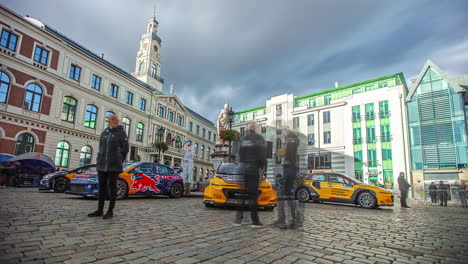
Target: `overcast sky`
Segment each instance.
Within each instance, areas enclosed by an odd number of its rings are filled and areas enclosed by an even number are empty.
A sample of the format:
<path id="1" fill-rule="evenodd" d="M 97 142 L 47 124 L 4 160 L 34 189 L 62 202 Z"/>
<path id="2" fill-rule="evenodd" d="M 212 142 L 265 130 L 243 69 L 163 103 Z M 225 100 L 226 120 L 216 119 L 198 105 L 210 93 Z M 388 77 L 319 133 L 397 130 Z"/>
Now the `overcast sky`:
<path id="1" fill-rule="evenodd" d="M 426 60 L 430 59 L 451 75 L 468 74 L 468 0 L 438 1 L 434 0 L 388 1 L 362 0 L 344 1 L 324 0 L 320 1 L 232 0 L 137 0 L 133 1 L 115 0 L 89 0 L 71 1 L 49 0 L 1 0 L 0 2 L 21 15 L 28 15 L 45 23 L 98 54 L 104 53 L 106 59 L 129 72 L 133 72 L 140 36 L 146 31 L 146 24 L 152 15 L 154 2 L 157 7 L 157 19 L 159 23 L 159 35 L 162 39 L 162 59 L 161 74 L 165 81 L 164 92 L 168 92 L 171 82 L 175 87 L 175 92 L 185 104 L 214 122 L 227 99 L 235 111 L 262 105 L 271 96 L 289 93 L 299 96 L 334 87 L 335 80 L 344 85 L 402 71 L 408 80 L 417 76 Z"/>

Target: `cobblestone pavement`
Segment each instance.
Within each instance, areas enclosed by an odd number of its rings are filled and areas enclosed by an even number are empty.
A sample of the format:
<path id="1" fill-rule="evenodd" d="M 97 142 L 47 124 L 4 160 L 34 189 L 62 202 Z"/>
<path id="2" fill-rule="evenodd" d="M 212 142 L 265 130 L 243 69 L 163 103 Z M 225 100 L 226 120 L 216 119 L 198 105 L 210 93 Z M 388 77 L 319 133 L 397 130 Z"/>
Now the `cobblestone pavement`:
<path id="1" fill-rule="evenodd" d="M 118 201 L 113 219 L 89 218 L 85 216 L 96 209 L 97 201 L 93 199 L 86 199 L 55 193 L 39 193 L 34 189 L 24 188 L 20 189 L 0 189 L 0 263 L 164 263 L 188 264 L 193 263 L 468 263 L 468 209 L 419 205 L 413 204 L 412 208 L 404 210 L 398 207 L 367 210 L 352 206 L 308 203 L 306 207 L 304 228 L 300 230 L 281 230 L 270 227 L 255 229 L 246 224 L 240 227 L 231 227 L 235 212 L 229 209 L 205 208 L 199 198 L 172 199 L 164 197 L 141 197 Z M 275 221 L 275 212 L 261 211 L 260 216 L 265 225 Z"/>

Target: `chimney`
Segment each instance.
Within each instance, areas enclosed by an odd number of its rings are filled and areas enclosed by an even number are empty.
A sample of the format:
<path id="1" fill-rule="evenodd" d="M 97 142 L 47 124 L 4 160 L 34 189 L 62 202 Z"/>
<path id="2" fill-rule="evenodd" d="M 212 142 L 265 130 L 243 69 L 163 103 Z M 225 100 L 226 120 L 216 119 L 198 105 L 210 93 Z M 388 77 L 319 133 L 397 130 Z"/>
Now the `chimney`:
<path id="1" fill-rule="evenodd" d="M 337 82 L 335 82 L 335 88 L 339 87 L 339 83 Z"/>

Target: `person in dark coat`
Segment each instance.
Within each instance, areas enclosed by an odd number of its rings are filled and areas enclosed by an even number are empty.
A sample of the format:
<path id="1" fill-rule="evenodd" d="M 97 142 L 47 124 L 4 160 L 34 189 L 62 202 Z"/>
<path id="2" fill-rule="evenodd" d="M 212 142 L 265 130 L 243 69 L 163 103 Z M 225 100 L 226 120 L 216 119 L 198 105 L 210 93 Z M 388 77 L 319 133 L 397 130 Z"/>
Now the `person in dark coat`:
<path id="1" fill-rule="evenodd" d="M 459 195 L 462 207 L 467 207 L 467 192 L 468 190 L 467 185 L 464 180 L 460 180 L 459 193 Z"/>
<path id="2" fill-rule="evenodd" d="M 115 115 L 108 116 L 108 127 L 101 133 L 99 145 L 99 150 L 97 158 L 97 168 L 99 179 L 99 189 L 98 210 L 88 215 L 90 217 L 102 216 L 108 187 L 109 185 L 109 193 L 110 201 L 107 213 L 102 218 L 107 219 L 112 218 L 116 200 L 117 190 L 117 180 L 119 175 L 123 170 L 123 163 L 125 160 L 129 150 L 128 139 L 126 132 L 120 124 L 119 126 L 119 118 Z"/>
<path id="3" fill-rule="evenodd" d="M 244 181 L 247 191 L 247 203 L 250 208 L 252 223 L 252 227 L 263 227 L 258 216 L 258 189 L 260 178 L 260 169 L 264 169 L 266 162 L 266 144 L 263 137 L 255 132 L 256 127 L 254 123 L 248 124 L 248 129 L 245 136 L 241 139 L 239 153 L 239 160 L 243 169 Z M 232 225 L 237 226 L 241 225 L 245 203 L 244 206 L 240 206 L 236 214 L 236 218 Z"/>
<path id="4" fill-rule="evenodd" d="M 401 207 L 404 208 L 410 208 L 407 204 L 406 199 L 407 201 L 408 191 L 411 186 L 407 181 L 405 177 L 405 173 L 404 172 L 400 172 L 398 179 L 398 183 L 401 195 L 400 199 Z"/>
<path id="5" fill-rule="evenodd" d="M 438 189 L 436 184 L 433 182 L 432 181 L 428 188 L 429 190 L 429 194 L 431 198 L 431 203 L 437 203 L 437 189 Z"/>
<path id="6" fill-rule="evenodd" d="M 447 206 L 447 203 L 449 191 L 449 186 L 442 181 L 439 181 L 438 191 L 440 202 L 440 206 Z"/>

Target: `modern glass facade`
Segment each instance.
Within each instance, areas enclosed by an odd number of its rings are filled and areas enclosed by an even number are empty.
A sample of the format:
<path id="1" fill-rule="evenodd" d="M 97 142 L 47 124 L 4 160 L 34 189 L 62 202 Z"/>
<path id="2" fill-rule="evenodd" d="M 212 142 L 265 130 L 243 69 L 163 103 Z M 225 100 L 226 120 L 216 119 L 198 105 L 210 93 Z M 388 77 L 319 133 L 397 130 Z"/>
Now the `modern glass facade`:
<path id="1" fill-rule="evenodd" d="M 457 92 L 448 80 L 444 79 L 436 70 L 429 66 L 423 76 L 407 105 L 410 138 L 411 160 L 412 170 L 460 169 L 468 167 L 467 125 L 466 116 L 466 104 L 463 93 Z M 450 180 L 458 180 L 454 178 Z"/>

